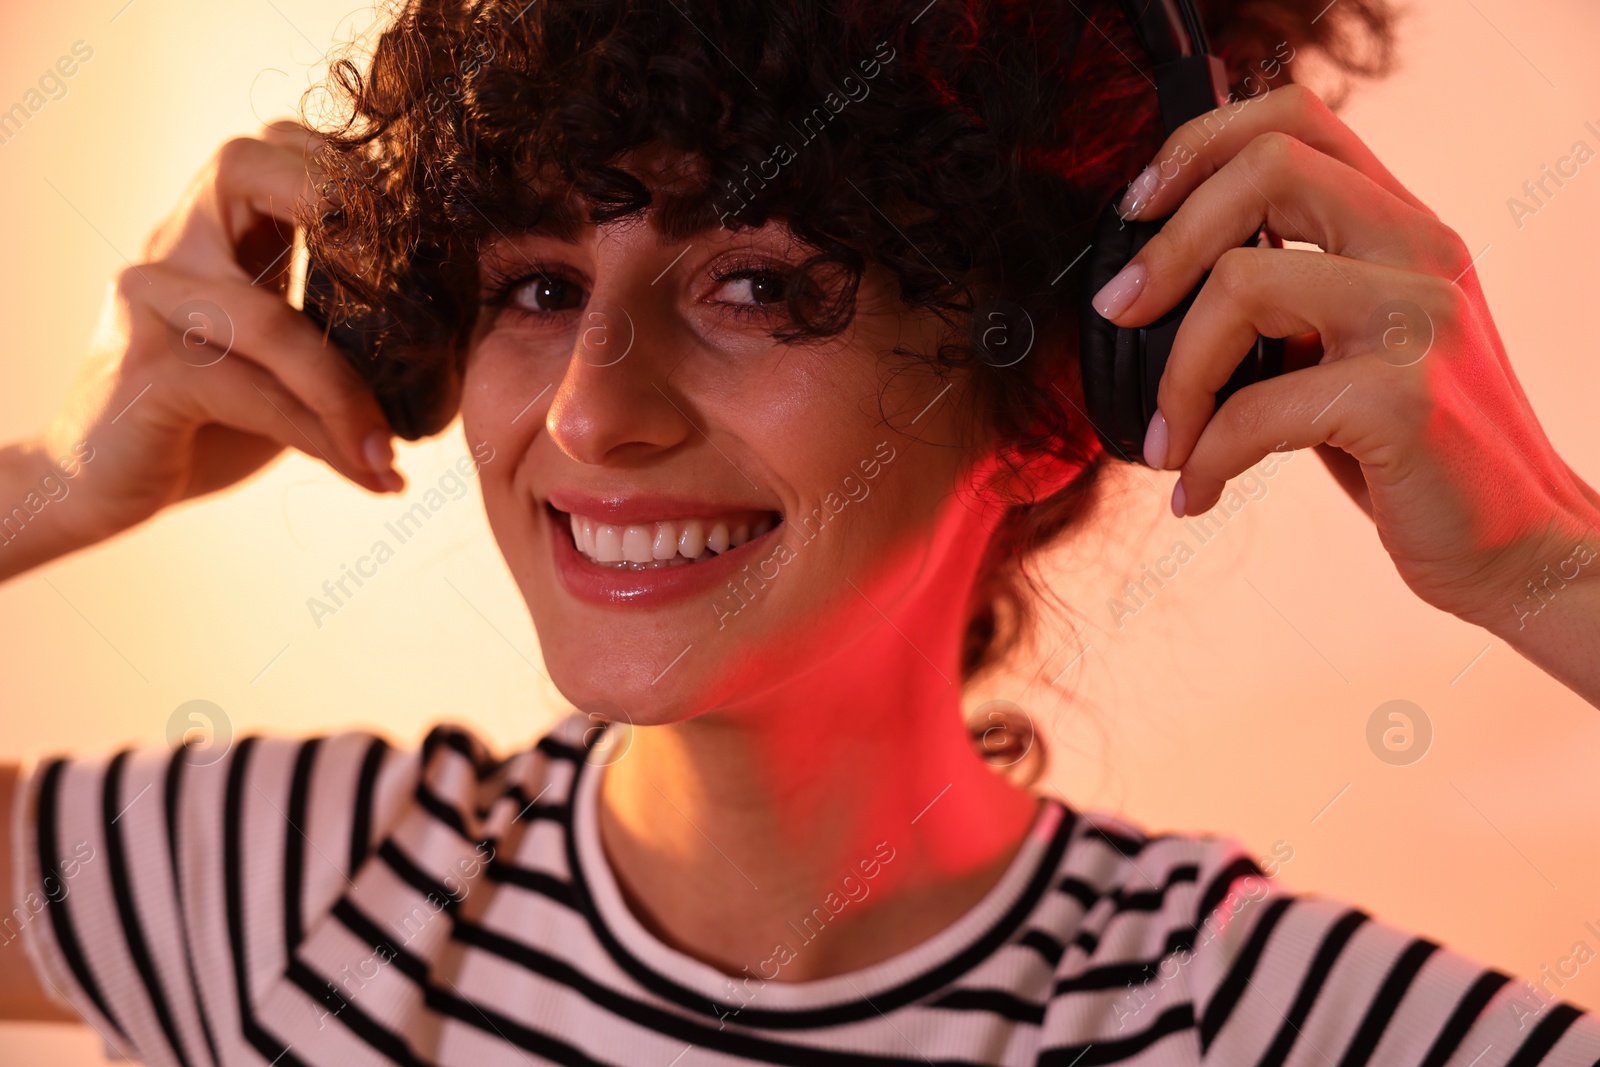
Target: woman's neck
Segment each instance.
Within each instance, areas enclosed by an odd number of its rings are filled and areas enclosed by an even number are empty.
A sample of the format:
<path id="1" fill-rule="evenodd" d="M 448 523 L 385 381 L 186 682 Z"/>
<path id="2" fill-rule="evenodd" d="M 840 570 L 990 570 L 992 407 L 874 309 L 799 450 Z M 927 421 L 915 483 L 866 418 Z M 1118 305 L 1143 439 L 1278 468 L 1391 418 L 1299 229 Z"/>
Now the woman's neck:
<path id="1" fill-rule="evenodd" d="M 775 943 L 795 943 L 795 926 L 817 908 L 851 897 L 827 929 L 783 967 L 777 981 L 802 981 L 855 970 L 909 948 L 938 932 L 972 907 L 1003 873 L 1038 812 L 1038 798 L 995 772 L 976 755 L 963 719 L 957 668 L 961 623 L 948 589 L 919 588 L 879 617 L 862 638 L 736 710 L 716 710 L 670 725 L 634 728 L 626 755 L 606 770 L 600 796 L 600 835 L 619 885 L 640 922 L 667 943 L 732 975 L 772 956 Z"/>

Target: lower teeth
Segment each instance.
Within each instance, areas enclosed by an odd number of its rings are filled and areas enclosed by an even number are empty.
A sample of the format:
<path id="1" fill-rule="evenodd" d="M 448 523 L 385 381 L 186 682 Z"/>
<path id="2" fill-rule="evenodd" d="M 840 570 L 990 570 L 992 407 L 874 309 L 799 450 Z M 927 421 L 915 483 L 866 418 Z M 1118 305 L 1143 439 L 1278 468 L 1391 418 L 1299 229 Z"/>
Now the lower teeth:
<path id="1" fill-rule="evenodd" d="M 653 560 L 647 563 L 641 563 L 623 560 L 611 562 L 600 561 L 586 555 L 583 557 L 600 566 L 637 571 L 659 569 L 666 567 L 686 566 L 713 558 L 717 555 L 708 549 L 695 559 L 689 560 L 680 555 L 664 560 Z"/>

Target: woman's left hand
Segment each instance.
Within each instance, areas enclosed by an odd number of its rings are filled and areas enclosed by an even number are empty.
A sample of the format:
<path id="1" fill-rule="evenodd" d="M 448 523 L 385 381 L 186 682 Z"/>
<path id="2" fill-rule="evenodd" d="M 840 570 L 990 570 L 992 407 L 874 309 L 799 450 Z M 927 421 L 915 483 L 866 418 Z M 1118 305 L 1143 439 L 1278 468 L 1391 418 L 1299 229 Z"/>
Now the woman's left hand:
<path id="1" fill-rule="evenodd" d="M 1172 498 L 1175 514 L 1201 514 L 1216 504 L 1229 480 L 1272 452 L 1315 446 L 1339 481 L 1368 513 L 1405 583 L 1428 603 L 1514 640 L 1548 601 L 1535 595 L 1534 582 L 1582 612 L 1600 639 L 1600 594 L 1565 592 L 1573 581 L 1600 587 L 1600 498 L 1567 467 L 1546 438 L 1511 368 L 1462 240 L 1398 182 L 1357 137 L 1309 89 L 1288 86 L 1214 110 L 1175 131 L 1121 204 L 1124 218 L 1170 218 L 1131 263 L 1094 298 L 1096 308 L 1121 326 L 1143 325 L 1177 304 L 1209 269 L 1211 274 L 1181 326 L 1158 390 L 1159 410 L 1146 443 L 1147 462 L 1182 472 Z M 1215 411 L 1215 397 L 1259 334 L 1291 338 L 1290 371 L 1240 390 Z M 1263 224 L 1285 240 L 1315 244 L 1325 251 L 1239 247 Z M 1540 663 L 1570 685 L 1585 665 Z M 1600 704 L 1600 679 L 1589 678 L 1583 695 Z"/>

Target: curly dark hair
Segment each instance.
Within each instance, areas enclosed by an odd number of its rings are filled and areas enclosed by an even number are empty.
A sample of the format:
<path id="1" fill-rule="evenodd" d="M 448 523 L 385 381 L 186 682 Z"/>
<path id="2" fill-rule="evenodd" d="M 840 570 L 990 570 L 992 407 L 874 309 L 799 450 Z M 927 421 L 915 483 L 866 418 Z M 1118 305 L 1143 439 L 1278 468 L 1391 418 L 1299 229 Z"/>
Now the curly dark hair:
<path id="1" fill-rule="evenodd" d="M 619 164 L 635 148 L 666 146 L 704 164 L 695 184 L 656 203 L 663 231 L 688 233 L 703 225 L 754 226 L 778 217 L 816 253 L 801 275 L 845 280 L 842 286 L 789 285 L 792 325 L 775 335 L 780 342 L 831 335 L 849 323 L 859 276 L 868 260 L 888 268 L 906 306 L 935 309 L 955 328 L 936 353 L 903 353 L 944 376 L 959 370 L 975 385 L 970 395 L 1013 468 L 1057 472 L 1059 488 L 1040 499 L 1011 498 L 968 608 L 963 677 L 995 663 L 1028 627 L 1036 591 L 1023 563 L 1089 515 L 1105 457 L 1078 404 L 1074 279 L 1063 277 L 1104 203 L 1156 153 L 1163 136 L 1145 59 L 1114 0 L 405 0 L 368 51 L 335 62 L 321 99 L 330 108 L 308 123 L 328 136 L 319 156 L 333 210 L 310 222 L 308 244 L 353 309 L 382 309 L 389 321 L 381 357 L 420 377 L 461 366 L 479 302 L 478 252 L 486 242 L 584 203 L 595 223 L 638 212 L 652 201 L 644 182 Z M 1310 62 L 1342 79 L 1386 73 L 1392 62 L 1392 11 L 1383 0 L 1208 0 L 1203 19 L 1239 96 L 1288 83 Z M 1031 320 L 1039 341 L 1030 357 L 1011 367 L 984 358 L 967 325 L 974 309 L 999 299 Z"/>

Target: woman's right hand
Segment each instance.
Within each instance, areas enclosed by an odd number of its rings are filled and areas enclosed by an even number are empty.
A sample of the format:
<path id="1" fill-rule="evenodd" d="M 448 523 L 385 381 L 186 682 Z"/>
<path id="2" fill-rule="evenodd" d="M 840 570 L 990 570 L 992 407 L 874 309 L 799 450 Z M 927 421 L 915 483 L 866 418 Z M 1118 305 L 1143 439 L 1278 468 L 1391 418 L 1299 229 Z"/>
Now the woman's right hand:
<path id="1" fill-rule="evenodd" d="M 72 476 L 70 497 L 53 506 L 57 528 L 73 547 L 94 543 L 150 517 L 168 505 L 226 488 L 258 470 L 287 447 L 299 449 L 367 490 L 399 492 L 405 484 L 392 467 L 392 434 L 372 393 L 317 326 L 287 302 L 283 290 L 295 220 L 319 205 L 309 162 L 315 134 L 289 120 L 271 124 L 257 137 L 235 138 L 220 147 L 173 212 L 147 239 L 144 261 L 119 271 L 107 294 L 89 354 L 66 404 L 50 423 L 39 446 L 50 457 L 90 456 Z"/>

